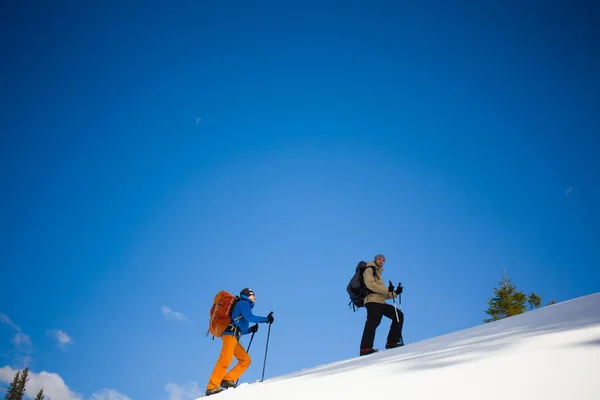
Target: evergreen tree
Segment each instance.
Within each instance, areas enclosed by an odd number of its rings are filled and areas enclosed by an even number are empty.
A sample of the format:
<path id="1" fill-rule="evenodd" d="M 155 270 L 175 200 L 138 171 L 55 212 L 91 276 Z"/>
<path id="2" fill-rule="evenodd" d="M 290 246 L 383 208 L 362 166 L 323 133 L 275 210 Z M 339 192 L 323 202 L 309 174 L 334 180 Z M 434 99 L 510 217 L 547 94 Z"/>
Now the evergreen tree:
<path id="1" fill-rule="evenodd" d="M 529 295 L 528 301 L 530 308 L 530 310 L 535 308 L 539 308 L 541 305 L 541 297 L 533 292 Z"/>
<path id="2" fill-rule="evenodd" d="M 21 373 L 21 375 L 18 381 L 17 387 L 16 387 L 14 400 L 22 400 L 24 396 L 26 384 L 29 379 L 29 369 L 27 366 Z"/>
<path id="3" fill-rule="evenodd" d="M 5 396 L 5 400 L 23 400 L 26 390 L 26 385 L 29 379 L 29 368 L 26 368 L 22 371 L 18 370 L 8 388 Z M 45 398 L 43 393 L 43 389 L 40 389 L 35 399 L 36 400 L 44 400 Z"/>
<path id="4" fill-rule="evenodd" d="M 20 371 L 17 371 L 17 372 L 14 377 L 12 382 L 10 384 L 5 396 L 5 400 L 16 400 L 16 392 L 19 384 L 20 378 Z"/>
<path id="5" fill-rule="evenodd" d="M 489 308 L 484 312 L 490 316 L 490 318 L 484 320 L 485 323 L 496 321 L 507 317 L 523 313 L 526 309 L 527 296 L 522 292 L 517 290 L 515 285 L 505 272 L 502 279 L 498 282 L 499 286 L 498 288 L 494 288 L 494 297 L 488 299 L 488 304 Z"/>

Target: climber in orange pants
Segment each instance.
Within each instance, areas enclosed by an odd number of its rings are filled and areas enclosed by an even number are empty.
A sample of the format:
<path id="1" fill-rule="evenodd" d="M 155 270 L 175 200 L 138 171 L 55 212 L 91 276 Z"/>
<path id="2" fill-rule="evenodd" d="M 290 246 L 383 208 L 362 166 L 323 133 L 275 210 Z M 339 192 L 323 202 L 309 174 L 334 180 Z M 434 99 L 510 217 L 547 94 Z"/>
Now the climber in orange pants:
<path id="1" fill-rule="evenodd" d="M 251 358 L 245 349 L 239 342 L 240 336 L 250 333 L 255 333 L 258 329 L 258 323 L 267 323 L 271 324 L 274 320 L 273 311 L 266 317 L 254 315 L 251 310 L 254 306 L 255 298 L 255 294 L 251 289 L 245 288 L 240 293 L 240 299 L 235 305 L 231 313 L 231 318 L 233 322 L 225 329 L 221 337 L 222 343 L 221 351 L 207 385 L 206 396 L 218 393 L 227 388 L 236 388 L 236 382 L 249 366 L 251 362 Z M 231 371 L 227 372 L 234 356 L 238 361 Z M 255 323 L 252 327 L 248 326 L 250 322 Z"/>

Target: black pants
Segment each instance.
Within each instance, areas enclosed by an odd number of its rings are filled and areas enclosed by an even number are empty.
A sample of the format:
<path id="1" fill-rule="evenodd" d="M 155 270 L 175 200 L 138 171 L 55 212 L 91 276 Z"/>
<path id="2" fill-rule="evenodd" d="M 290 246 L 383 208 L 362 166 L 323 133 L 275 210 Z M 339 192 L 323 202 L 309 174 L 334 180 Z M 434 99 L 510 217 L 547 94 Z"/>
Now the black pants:
<path id="1" fill-rule="evenodd" d="M 392 320 L 387 339 L 387 343 L 398 343 L 402 338 L 402 330 L 404 318 L 402 311 L 397 309 L 399 322 L 396 318 L 395 306 L 388 304 L 372 303 L 368 303 L 365 305 L 367 312 L 367 319 L 364 328 L 360 348 L 363 349 L 369 349 L 373 347 L 374 340 L 377 327 L 380 325 L 383 315 Z"/>

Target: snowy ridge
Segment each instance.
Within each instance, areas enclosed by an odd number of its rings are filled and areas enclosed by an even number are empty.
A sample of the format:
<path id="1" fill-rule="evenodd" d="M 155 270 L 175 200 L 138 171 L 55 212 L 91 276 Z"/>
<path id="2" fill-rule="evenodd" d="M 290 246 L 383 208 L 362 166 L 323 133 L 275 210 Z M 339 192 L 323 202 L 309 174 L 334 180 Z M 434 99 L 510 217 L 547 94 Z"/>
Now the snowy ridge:
<path id="1" fill-rule="evenodd" d="M 600 400 L 600 292 L 542 308 L 503 320 L 410 344 L 400 348 L 320 366 L 229 390 L 209 397 L 216 400 L 236 399 L 285 400 L 335 397 L 348 399 L 387 398 L 418 400 L 443 399 L 489 399 Z"/>

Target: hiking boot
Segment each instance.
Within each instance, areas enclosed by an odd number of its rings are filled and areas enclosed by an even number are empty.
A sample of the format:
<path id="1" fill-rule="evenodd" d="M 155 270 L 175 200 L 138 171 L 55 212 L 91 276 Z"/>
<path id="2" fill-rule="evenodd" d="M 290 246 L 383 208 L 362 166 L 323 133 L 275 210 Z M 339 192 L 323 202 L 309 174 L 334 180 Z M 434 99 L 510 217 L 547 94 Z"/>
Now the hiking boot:
<path id="1" fill-rule="evenodd" d="M 237 386 L 234 381 L 230 380 L 222 380 L 222 381 L 220 385 L 221 387 L 226 389 L 229 388 L 236 388 Z"/>
<path id="2" fill-rule="evenodd" d="M 205 395 L 208 396 L 219 393 L 223 391 L 223 389 L 219 387 L 211 389 L 207 389 Z"/>
<path id="3" fill-rule="evenodd" d="M 366 348 L 364 349 L 360 349 L 360 356 L 368 355 L 371 354 L 378 352 L 378 350 L 376 349 L 370 348 Z"/>
<path id="4" fill-rule="evenodd" d="M 397 343 L 392 342 L 388 342 L 385 347 L 387 349 L 391 349 L 399 347 L 404 346 L 404 344 L 401 340 L 400 342 L 395 342 Z"/>

